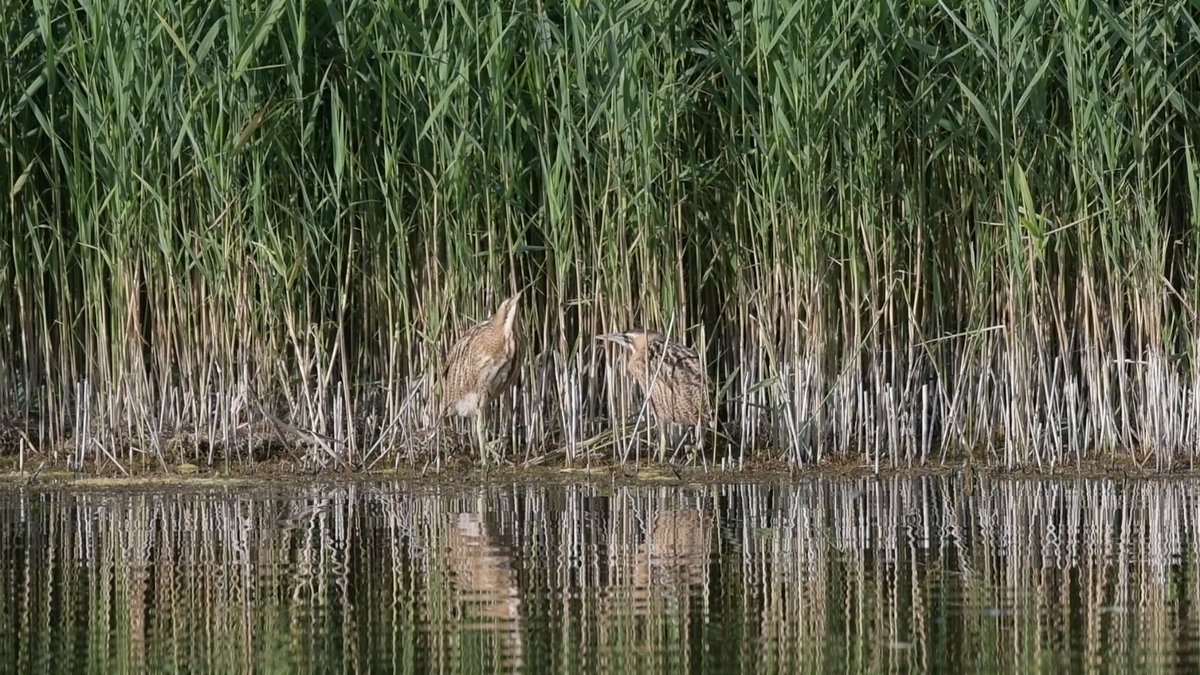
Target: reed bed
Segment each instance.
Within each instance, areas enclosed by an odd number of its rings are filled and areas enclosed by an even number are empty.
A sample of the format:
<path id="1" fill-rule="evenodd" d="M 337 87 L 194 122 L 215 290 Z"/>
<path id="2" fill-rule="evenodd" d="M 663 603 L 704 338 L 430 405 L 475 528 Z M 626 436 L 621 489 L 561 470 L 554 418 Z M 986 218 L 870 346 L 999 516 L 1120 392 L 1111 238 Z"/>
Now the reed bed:
<path id="1" fill-rule="evenodd" d="M 1005 466 L 1050 466 L 1118 453 L 1165 470 L 1194 462 L 1200 443 L 1196 130 L 1200 97 L 1200 27 L 1185 0 L 920 3 L 878 1 L 543 3 L 486 1 L 326 4 L 289 0 L 221 6 L 190 0 L 103 3 L 15 0 L 0 22 L 0 174 L 5 185 L 0 290 L 0 450 L 123 471 L 178 462 L 246 464 L 286 452 L 306 468 L 370 467 L 429 459 L 438 365 L 455 336 L 514 290 L 525 289 L 522 382 L 491 431 L 508 435 L 510 459 L 562 455 L 571 463 L 639 457 L 616 444 L 639 407 L 631 385 L 591 342 L 592 335 L 632 325 L 657 327 L 698 347 L 714 379 L 723 440 L 705 462 L 857 460 L 880 468 L 964 458 Z"/>
<path id="2" fill-rule="evenodd" d="M 791 486 L 624 487 L 503 485 L 485 489 L 440 486 L 386 485 L 188 492 L 10 492 L 0 510 L 4 583 L 0 585 L 0 655 L 19 668 L 113 669 L 320 670 L 618 671 L 679 670 L 782 672 L 968 670 L 1047 672 L 1142 668 L 1176 670 L 1195 666 L 1199 575 L 1196 553 L 1199 504 L 1196 485 L 1177 481 L 1001 481 L 984 478 L 811 481 Z"/>

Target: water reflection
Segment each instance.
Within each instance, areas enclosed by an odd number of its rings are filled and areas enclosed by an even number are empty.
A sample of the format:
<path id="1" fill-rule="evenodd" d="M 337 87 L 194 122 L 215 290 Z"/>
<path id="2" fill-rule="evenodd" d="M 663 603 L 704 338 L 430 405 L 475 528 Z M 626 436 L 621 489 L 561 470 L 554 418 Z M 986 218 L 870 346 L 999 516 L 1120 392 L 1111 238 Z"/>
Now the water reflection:
<path id="1" fill-rule="evenodd" d="M 453 518 L 452 525 L 446 528 L 447 535 L 445 548 L 449 585 L 453 592 L 454 604 L 460 610 L 456 615 L 459 629 L 492 631 L 501 637 L 500 643 L 507 661 L 513 666 L 523 666 L 522 651 L 522 591 L 518 584 L 517 573 L 511 553 L 490 530 L 483 513 L 459 512 Z"/>
<path id="2" fill-rule="evenodd" d="M 311 670 L 625 671 L 672 670 L 795 672 L 944 670 L 1029 671 L 1196 668 L 1200 630 L 1200 575 L 1196 557 L 1197 483 L 1177 481 L 1002 481 L 929 478 L 811 481 L 790 485 L 658 486 L 503 486 L 472 488 L 418 484 L 342 484 L 190 491 L 0 491 L 0 662 L 18 671 Z"/>

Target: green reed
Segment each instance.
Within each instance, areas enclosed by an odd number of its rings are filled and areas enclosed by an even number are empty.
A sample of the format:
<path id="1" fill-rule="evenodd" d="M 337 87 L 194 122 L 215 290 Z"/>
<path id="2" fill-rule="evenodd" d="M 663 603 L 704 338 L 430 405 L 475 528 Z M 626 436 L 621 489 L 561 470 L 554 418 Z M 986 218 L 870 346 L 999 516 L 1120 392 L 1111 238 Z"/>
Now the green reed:
<path id="1" fill-rule="evenodd" d="M 563 448 L 569 461 L 645 456 L 621 444 L 640 407 L 632 386 L 591 342 L 592 335 L 634 324 L 665 329 L 702 349 L 719 392 L 723 434 L 715 462 L 781 458 L 797 464 L 844 456 L 887 467 L 963 456 L 1006 465 L 1052 465 L 1117 451 L 1167 467 L 1194 456 L 1200 421 L 1196 405 L 1197 185 L 1192 134 L 1200 31 L 1186 4 L 829 2 L 431 3 L 333 5 L 282 1 L 237 7 L 182 1 L 98 4 L 19 0 L 1 22 L 0 169 L 6 183 L 0 279 L 0 395 L 5 449 L 121 467 L 185 460 L 245 462 L 293 447 L 306 464 L 337 467 L 424 460 L 440 359 L 456 335 L 516 289 L 526 289 L 523 385 L 497 420 L 522 460 Z"/>

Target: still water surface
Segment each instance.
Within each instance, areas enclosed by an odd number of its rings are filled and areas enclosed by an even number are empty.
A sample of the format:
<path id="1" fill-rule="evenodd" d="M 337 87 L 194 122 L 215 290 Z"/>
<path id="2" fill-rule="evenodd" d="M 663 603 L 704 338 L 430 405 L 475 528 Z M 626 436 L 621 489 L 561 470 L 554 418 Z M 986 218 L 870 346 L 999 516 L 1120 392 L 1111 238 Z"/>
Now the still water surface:
<path id="1" fill-rule="evenodd" d="M 0 490 L 0 672 L 510 672 L 623 672 L 670 671 L 767 673 L 902 672 L 1194 671 L 1200 664 L 1200 579 L 1196 551 L 1200 483 L 1165 481 L 922 478 L 814 480 L 785 485 L 498 485 L 469 487 L 412 483 L 346 483 L 199 489 Z"/>

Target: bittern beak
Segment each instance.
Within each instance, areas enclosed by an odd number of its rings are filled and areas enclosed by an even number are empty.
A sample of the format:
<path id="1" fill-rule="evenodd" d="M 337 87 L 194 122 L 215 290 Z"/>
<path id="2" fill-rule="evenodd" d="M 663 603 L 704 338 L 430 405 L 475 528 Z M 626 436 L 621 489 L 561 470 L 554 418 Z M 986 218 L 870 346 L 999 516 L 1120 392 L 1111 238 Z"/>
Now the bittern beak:
<path id="1" fill-rule="evenodd" d="M 514 316 L 522 291 L 518 290 L 514 294 L 503 301 L 497 311 L 497 315 L 508 317 Z"/>
<path id="2" fill-rule="evenodd" d="M 632 350 L 633 346 L 631 338 L 626 333 L 613 333 L 609 334 L 605 334 L 594 336 L 594 341 L 605 341 L 614 343 L 623 348 Z"/>

